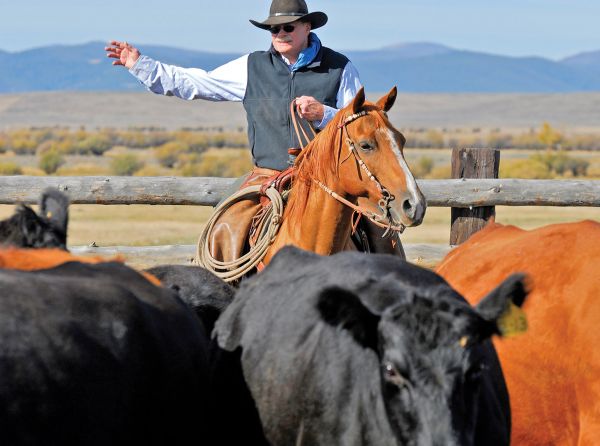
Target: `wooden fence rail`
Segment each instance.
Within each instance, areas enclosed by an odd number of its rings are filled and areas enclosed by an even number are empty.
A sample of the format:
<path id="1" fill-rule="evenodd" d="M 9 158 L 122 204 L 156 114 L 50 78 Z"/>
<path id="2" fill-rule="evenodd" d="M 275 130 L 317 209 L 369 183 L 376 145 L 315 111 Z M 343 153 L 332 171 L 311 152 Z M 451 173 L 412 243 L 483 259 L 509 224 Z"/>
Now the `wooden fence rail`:
<path id="1" fill-rule="evenodd" d="M 197 177 L 193 178 L 171 177 L 56 177 L 0 176 L 0 204 L 11 204 L 19 202 L 36 203 L 42 190 L 48 187 L 55 187 L 67 193 L 74 204 L 142 204 L 165 205 L 200 205 L 211 206 L 217 203 L 235 179 L 228 178 Z M 600 180 L 533 180 L 511 179 L 451 179 L 449 180 L 419 180 L 418 183 L 426 198 L 429 206 L 446 207 L 472 207 L 505 205 L 510 206 L 579 206 L 600 207 Z"/>

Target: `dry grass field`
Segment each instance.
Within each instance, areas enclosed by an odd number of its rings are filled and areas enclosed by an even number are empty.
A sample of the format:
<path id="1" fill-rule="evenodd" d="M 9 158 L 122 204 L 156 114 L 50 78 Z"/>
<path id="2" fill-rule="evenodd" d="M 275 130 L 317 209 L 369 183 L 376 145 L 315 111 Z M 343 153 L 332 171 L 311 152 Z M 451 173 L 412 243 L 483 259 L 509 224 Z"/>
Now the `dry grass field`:
<path id="1" fill-rule="evenodd" d="M 202 127 L 220 126 L 231 129 L 247 126 L 241 103 L 217 103 L 206 101 L 188 101 L 146 93 L 40 92 L 21 94 L 0 94 L 0 130 L 38 126 L 65 126 L 76 128 L 83 126 L 87 128 L 110 127 L 120 129 L 136 126 L 153 126 L 174 130 L 184 127 Z M 552 94 L 400 94 L 389 114 L 391 122 L 399 128 L 475 128 L 527 129 L 548 122 L 561 131 L 568 128 L 573 131 L 597 128 L 600 114 L 600 91 L 586 93 Z M 377 100 L 381 94 L 367 92 L 370 100 Z"/>
<path id="2" fill-rule="evenodd" d="M 143 93 L 88 93 L 59 92 L 0 95 L 0 130 L 48 126 L 122 129 L 153 126 L 169 130 L 204 127 L 220 127 L 237 131 L 247 126 L 243 110 L 240 103 L 213 103 L 206 101 L 189 102 Z M 600 92 L 580 94 L 400 94 L 390 114 L 391 121 L 399 128 L 418 132 L 424 129 L 438 129 L 441 133 L 453 128 L 455 133 L 511 131 L 520 132 L 539 127 L 545 121 L 561 132 L 589 132 L 600 135 L 600 128 L 597 118 L 600 114 Z M 212 208 L 184 206 L 111 206 L 73 205 L 71 209 L 69 244 L 75 246 L 94 244 L 101 246 L 127 245 L 131 246 L 195 244 Z M 497 222 L 533 228 L 552 223 L 590 219 L 600 221 L 600 208 L 497 207 Z M 406 230 L 403 236 L 404 243 L 448 243 L 450 223 L 450 208 L 430 208 L 422 226 Z M 409 164 L 416 166 L 424 156 L 443 172 L 449 171 L 450 149 L 407 149 L 406 154 Z M 95 157 L 67 156 L 67 165 L 93 166 L 103 171 L 94 174 L 108 174 L 109 156 Z M 37 168 L 36 155 L 17 156 L 8 152 L 0 155 L 0 162 L 16 162 L 28 169 L 27 174 Z M 590 171 L 600 172 L 600 152 L 584 152 L 570 151 L 569 156 L 585 159 L 590 162 Z M 502 150 L 502 161 L 529 158 L 535 152 L 522 150 Z M 136 154 L 153 169 L 156 165 L 150 151 L 136 150 Z M 14 206 L 1 205 L 0 219 L 13 213 Z M 380 96 L 372 93 L 371 100 Z"/>
<path id="3" fill-rule="evenodd" d="M 195 244 L 213 208 L 192 206 L 94 205 L 72 205 L 70 213 L 69 245 L 74 246 L 88 245 L 94 243 L 99 246 L 114 246 L 118 245 L 133 246 L 184 244 Z M 600 222 L 600 208 L 517 207 L 497 207 L 497 222 L 505 224 L 514 224 L 524 228 L 530 229 L 547 224 L 592 219 Z M 406 229 L 402 237 L 404 243 L 424 243 L 447 244 L 449 239 L 450 221 L 450 208 L 428 208 L 424 223 L 420 227 Z M 14 212 L 14 206 L 2 205 L 0 209 L 0 218 L 5 218 Z"/>

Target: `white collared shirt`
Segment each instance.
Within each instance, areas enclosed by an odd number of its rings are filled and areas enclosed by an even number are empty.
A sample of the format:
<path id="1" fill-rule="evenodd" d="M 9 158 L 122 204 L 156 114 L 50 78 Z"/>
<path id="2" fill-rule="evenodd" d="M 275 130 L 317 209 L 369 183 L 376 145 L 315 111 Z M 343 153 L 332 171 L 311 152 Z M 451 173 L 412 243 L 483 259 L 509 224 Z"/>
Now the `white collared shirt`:
<path id="1" fill-rule="evenodd" d="M 159 62 L 143 54 L 129 71 L 144 85 L 152 92 L 169 96 L 175 96 L 186 100 L 203 99 L 214 101 L 243 101 L 246 92 L 248 71 L 248 55 L 243 56 L 218 67 L 211 71 L 206 71 L 199 68 L 184 68 Z M 322 120 L 313 122 L 314 126 L 319 129 L 324 128 L 337 112 L 351 101 L 361 87 L 358 71 L 351 62 L 347 62 L 342 73 L 340 85 L 337 95 L 335 108 L 324 105 L 324 116 Z M 289 62 L 282 58 L 288 66 Z"/>

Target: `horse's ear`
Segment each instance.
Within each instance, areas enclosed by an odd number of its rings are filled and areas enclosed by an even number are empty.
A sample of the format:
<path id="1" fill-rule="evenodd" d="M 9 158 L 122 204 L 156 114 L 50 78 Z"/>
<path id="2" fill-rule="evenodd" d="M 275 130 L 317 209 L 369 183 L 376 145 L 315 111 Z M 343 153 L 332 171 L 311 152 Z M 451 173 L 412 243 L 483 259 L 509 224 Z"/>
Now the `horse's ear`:
<path id="1" fill-rule="evenodd" d="M 396 99 L 397 95 L 397 89 L 395 85 L 388 93 L 388 94 L 378 100 L 376 104 L 378 108 L 386 112 L 390 110 L 394 103 Z"/>
<path id="2" fill-rule="evenodd" d="M 365 100 L 364 86 L 363 88 L 362 86 L 355 96 L 352 103 L 352 107 L 353 113 L 358 113 L 362 108 L 364 104 Z"/>

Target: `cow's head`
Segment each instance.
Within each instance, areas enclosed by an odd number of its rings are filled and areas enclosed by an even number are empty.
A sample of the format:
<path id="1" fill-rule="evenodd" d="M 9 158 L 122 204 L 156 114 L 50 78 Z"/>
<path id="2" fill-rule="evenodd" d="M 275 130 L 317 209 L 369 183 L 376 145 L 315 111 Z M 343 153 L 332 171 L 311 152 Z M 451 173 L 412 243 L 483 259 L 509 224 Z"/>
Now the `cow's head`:
<path id="1" fill-rule="evenodd" d="M 376 351 L 380 362 L 381 389 L 389 420 L 401 445 L 473 445 L 481 377 L 487 370 L 482 346 L 493 334 L 506 335 L 526 329 L 526 320 L 520 307 L 527 293 L 523 275 L 512 275 L 482 300 L 476 308 L 469 307 L 446 283 L 412 289 L 385 278 L 375 284 L 370 284 L 368 293 L 377 293 L 375 299 L 369 299 L 369 309 L 355 293 L 336 287 L 327 288 L 318 299 L 318 310 L 327 323 L 348 331 L 359 344 Z"/>
<path id="2" fill-rule="evenodd" d="M 69 200 L 66 195 L 55 189 L 49 188 L 43 192 L 39 204 L 39 214 L 35 213 L 31 208 L 23 204 L 19 205 L 14 215 L 6 220 L 0 221 L 0 246 L 14 246 L 24 248 L 60 248 L 66 250 Z"/>

